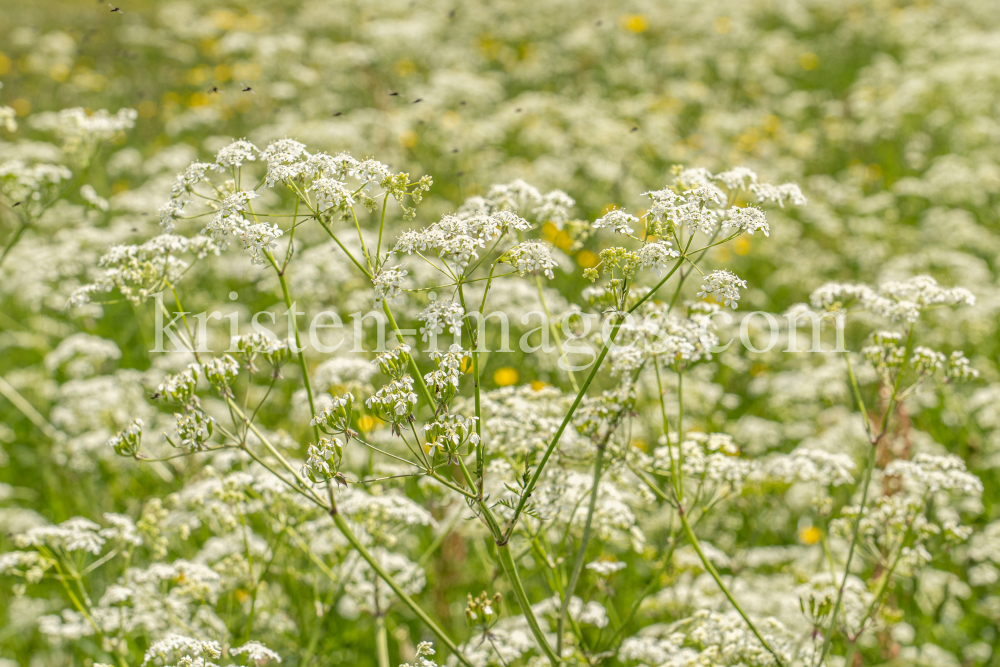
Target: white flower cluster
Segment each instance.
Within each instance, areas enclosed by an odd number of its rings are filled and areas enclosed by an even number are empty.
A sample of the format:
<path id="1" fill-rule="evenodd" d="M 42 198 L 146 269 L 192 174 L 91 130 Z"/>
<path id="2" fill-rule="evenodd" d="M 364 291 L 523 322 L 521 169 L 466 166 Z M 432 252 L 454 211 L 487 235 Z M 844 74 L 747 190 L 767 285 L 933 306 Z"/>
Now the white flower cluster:
<path id="1" fill-rule="evenodd" d="M 746 479 L 756 468 L 755 461 L 740 458 L 738 448 L 729 434 L 713 433 L 709 434 L 695 431 L 684 434 L 684 439 L 678 448 L 676 432 L 671 434 L 669 444 L 664 436 L 660 440 L 661 445 L 654 450 L 652 464 L 654 468 L 663 471 L 671 471 L 674 466 L 680 466 L 680 470 L 685 476 L 694 480 L 707 481 L 717 485 L 727 485 L 735 494 L 740 492 Z"/>
<path id="2" fill-rule="evenodd" d="M 471 211 L 488 214 L 506 209 L 526 215 L 530 214 L 537 220 L 543 222 L 552 222 L 560 229 L 569 218 L 569 212 L 575 204 L 574 200 L 561 190 L 555 190 L 542 194 L 538 189 L 521 179 L 517 179 L 509 183 L 492 185 L 485 197 L 472 197 L 463 204 L 461 211 Z"/>
<path id="3" fill-rule="evenodd" d="M 219 659 L 223 653 L 222 646 L 215 640 L 200 640 L 177 634 L 171 634 L 152 643 L 145 654 L 141 667 L 151 663 L 164 667 L 217 667 L 213 661 Z M 253 665 L 263 665 L 270 661 L 280 663 L 281 659 L 276 653 L 257 641 L 250 641 L 238 647 L 232 647 L 227 650 L 230 656 L 246 655 L 247 663 Z"/>
<path id="4" fill-rule="evenodd" d="M 804 205 L 808 202 L 798 185 L 793 183 L 786 183 L 781 185 L 761 184 L 752 184 L 749 189 L 757 196 L 759 201 L 763 202 L 765 201 L 778 203 L 782 208 L 787 201 L 797 206 Z"/>
<path id="5" fill-rule="evenodd" d="M 115 450 L 116 454 L 127 456 L 133 456 L 138 453 L 141 441 L 142 431 L 144 424 L 142 419 L 136 418 L 124 429 L 120 431 L 109 439 L 107 445 Z"/>
<path id="6" fill-rule="evenodd" d="M 650 232 L 659 235 L 669 234 L 672 228 L 687 227 L 691 232 L 698 231 L 710 235 L 715 231 L 720 215 L 720 207 L 724 205 L 726 198 L 720 189 L 706 181 L 694 188 L 678 191 L 670 188 L 642 193 L 651 199 L 651 204 L 647 212 Z"/>
<path id="7" fill-rule="evenodd" d="M 460 210 L 458 214 L 445 216 L 438 222 L 418 231 L 410 230 L 400 235 L 393 252 L 410 254 L 432 250 L 445 260 L 453 263 L 463 272 L 472 261 L 479 258 L 479 250 L 512 230 L 525 231 L 531 228 L 531 224 L 508 209 L 487 213 L 467 213 Z"/>
<path id="8" fill-rule="evenodd" d="M 375 411 L 389 421 L 395 424 L 410 416 L 417 403 L 417 395 L 413 392 L 414 384 L 413 378 L 407 374 L 393 380 L 379 389 L 370 397 L 366 401 L 367 407 Z"/>
<path id="9" fill-rule="evenodd" d="M 608 578 L 620 571 L 626 568 L 627 564 L 621 561 L 609 560 L 598 560 L 590 562 L 586 565 L 586 569 L 594 572 L 602 577 Z"/>
<path id="10" fill-rule="evenodd" d="M 780 664 L 753 633 L 739 614 L 734 611 L 723 613 L 700 609 L 690 617 L 668 625 L 658 624 L 647 626 L 639 634 L 624 641 L 618 653 L 618 659 L 627 664 L 637 663 L 645 665 L 741 665 L 771 667 Z M 765 617 L 754 619 L 755 624 L 767 643 L 780 657 L 782 665 L 792 663 L 795 635 L 776 619 Z"/>
<path id="11" fill-rule="evenodd" d="M 372 284 L 375 290 L 374 308 L 378 308 L 382 306 L 383 302 L 387 300 L 391 303 L 395 302 L 401 296 L 403 282 L 408 273 L 405 269 L 398 267 L 384 268 L 372 278 Z"/>
<path id="12" fill-rule="evenodd" d="M 657 276 L 661 275 L 662 271 L 666 269 L 668 260 L 679 258 L 680 253 L 672 247 L 672 243 L 665 240 L 659 240 L 654 242 L 645 243 L 642 248 L 638 251 L 637 256 L 638 265 L 642 268 L 651 269 L 655 271 Z"/>
<path id="13" fill-rule="evenodd" d="M 883 283 L 877 290 L 865 284 L 832 282 L 824 284 L 811 294 L 810 301 L 814 308 L 839 309 L 856 302 L 863 308 L 894 321 L 916 322 L 922 311 L 934 306 L 945 305 L 975 305 L 975 297 L 965 288 L 945 288 L 940 286 L 935 279 L 927 275 L 918 275 L 906 281 L 895 281 Z"/>
<path id="14" fill-rule="evenodd" d="M 429 642 L 424 641 L 417 644 L 414 657 L 414 664 L 405 663 L 399 667 L 438 667 L 436 662 L 428 657 L 436 654 L 433 645 Z"/>
<path id="15" fill-rule="evenodd" d="M 203 451 L 207 447 L 206 443 L 213 434 L 215 427 L 215 419 L 196 408 L 190 408 L 181 413 L 175 413 L 176 426 L 175 427 L 180 446 L 191 452 Z"/>
<path id="16" fill-rule="evenodd" d="M 260 151 L 257 147 L 245 139 L 241 139 L 233 142 L 217 151 L 215 165 L 220 169 L 237 169 L 242 168 L 244 162 L 256 161 L 257 155 Z"/>
<path id="17" fill-rule="evenodd" d="M 846 485 L 854 481 L 853 472 L 856 468 L 856 463 L 850 455 L 830 452 L 814 448 L 800 447 L 787 454 L 776 454 L 762 461 L 759 473 L 762 477 L 789 483 L 797 482 L 818 484 L 825 487 Z"/>
<path id="18" fill-rule="evenodd" d="M 219 247 L 209 238 L 200 235 L 190 238 L 176 235 L 162 234 L 140 245 L 113 245 L 97 264 L 106 270 L 94 283 L 82 286 L 73 292 L 68 300 L 71 305 L 80 305 L 88 303 L 92 293 L 100 291 L 109 292 L 116 287 L 126 299 L 137 305 L 143 302 L 152 294 L 162 288 L 164 282 L 172 283 L 180 278 L 190 264 L 176 256 L 188 253 L 200 260 L 210 254 L 219 255 Z"/>
<path id="19" fill-rule="evenodd" d="M 208 235 L 219 244 L 220 249 L 226 250 L 230 233 L 242 241 L 244 250 L 250 250 L 251 262 L 255 264 L 264 264 L 260 253 L 275 247 L 274 241 L 284 233 L 273 223 L 255 223 L 246 219 L 243 214 L 251 206 L 250 202 L 259 196 L 256 192 L 239 190 L 230 194 L 223 199 L 218 210 L 206 226 L 202 233 Z"/>
<path id="20" fill-rule="evenodd" d="M 968 472 L 964 461 L 959 457 L 952 455 L 939 456 L 920 453 L 911 460 L 897 459 L 892 461 L 886 466 L 884 474 L 888 477 L 899 477 L 907 490 L 918 493 L 927 492 L 950 491 L 973 496 L 981 495 L 984 487 L 981 480 L 975 475 Z"/>
<path id="21" fill-rule="evenodd" d="M 43 547 L 68 553 L 79 552 L 84 552 L 99 556 L 106 541 L 105 535 L 99 525 L 83 517 L 75 517 L 54 526 L 41 526 L 33 528 L 25 533 L 15 537 L 15 544 L 21 549 L 32 547 Z M 120 535 L 120 528 L 114 528 L 112 534 L 116 537 Z"/>
<path id="22" fill-rule="evenodd" d="M 195 397 L 195 392 L 201 371 L 200 364 L 189 364 L 185 370 L 179 373 L 167 375 L 156 389 L 155 397 L 165 397 L 167 401 L 175 404 L 188 405 Z"/>
<path id="23" fill-rule="evenodd" d="M 7 106 L 0 106 L 0 125 L 9 132 L 12 133 L 16 131 L 18 127 L 16 119 L 17 113 L 14 108 Z"/>
<path id="24" fill-rule="evenodd" d="M 422 340 L 426 341 L 431 337 L 441 334 L 447 329 L 452 335 L 461 335 L 465 311 L 461 304 L 452 300 L 436 299 L 431 301 L 427 307 L 419 313 L 418 318 L 424 324 L 419 330 Z"/>
<path id="25" fill-rule="evenodd" d="M 545 449 L 553 434 L 559 426 L 572 397 L 565 396 L 555 387 L 544 386 L 537 389 L 527 385 L 506 387 L 484 393 L 482 397 L 483 426 L 491 437 L 486 439 L 487 452 L 493 454 L 502 452 L 509 455 L 526 456 Z M 569 444 L 572 436 L 567 429 L 564 435 L 565 444 Z"/>
<path id="26" fill-rule="evenodd" d="M 613 208 L 605 214 L 593 222 L 594 229 L 608 229 L 615 233 L 630 235 L 634 233 L 633 225 L 639 222 L 638 218 L 629 214 L 622 209 Z"/>
<path id="27" fill-rule="evenodd" d="M 110 208 L 109 202 L 105 199 L 99 196 L 93 185 L 86 184 L 80 187 L 79 193 L 81 197 L 87 204 L 93 208 L 106 213 Z"/>
<path id="28" fill-rule="evenodd" d="M 555 277 L 552 269 L 558 266 L 552 256 L 551 248 L 544 243 L 536 241 L 525 241 L 508 250 L 505 255 L 512 266 L 516 266 L 519 273 L 522 277 L 529 272 L 541 272 L 551 280 Z"/>
<path id="29" fill-rule="evenodd" d="M 240 370 L 240 365 L 234 358 L 227 354 L 222 357 L 214 357 L 203 363 L 201 369 L 205 377 L 219 392 L 224 397 L 232 397 L 231 385 L 239 374 Z"/>
<path id="30" fill-rule="evenodd" d="M 344 590 L 347 595 L 342 599 L 338 608 L 342 613 L 360 610 L 370 614 L 386 609 L 395 601 L 396 595 L 390 588 L 380 582 L 378 576 L 367 561 L 362 558 L 356 551 L 351 551 L 345 558 L 338 569 L 344 581 Z M 383 570 L 389 573 L 406 594 L 413 595 L 420 592 L 426 585 L 426 577 L 422 568 L 402 554 L 388 551 L 385 547 L 377 546 L 370 551 Z"/>
<path id="31" fill-rule="evenodd" d="M 722 226 L 735 228 L 753 235 L 755 231 L 761 230 L 765 236 L 769 236 L 769 227 L 764 212 L 760 209 L 752 205 L 744 207 L 733 207 L 728 212 L 728 217 L 723 220 Z"/>
<path id="32" fill-rule="evenodd" d="M 310 444 L 307 450 L 308 459 L 302 467 L 301 474 L 316 483 L 328 480 L 336 475 L 343 455 L 343 443 L 338 437 L 322 437 L 317 444 Z"/>
<path id="33" fill-rule="evenodd" d="M 31 125 L 37 129 L 51 132 L 63 140 L 65 152 L 80 154 L 91 152 L 100 143 L 111 139 L 123 132 L 134 127 L 139 113 L 133 109 L 121 109 L 113 115 L 106 110 L 100 110 L 90 113 L 82 108 L 72 108 L 54 112 L 42 112 L 31 117 Z"/>
<path id="34" fill-rule="evenodd" d="M 870 608 L 874 602 L 874 596 L 860 579 L 853 575 L 848 577 L 840 594 L 841 575 L 822 572 L 813 576 L 805 583 L 796 588 L 796 593 L 799 599 L 801 609 L 813 627 L 824 628 L 828 625 L 839 596 L 841 608 L 838 617 L 838 624 L 845 629 L 849 635 L 855 635 L 861 628 Z"/>
<path id="35" fill-rule="evenodd" d="M 400 528 L 408 526 L 425 526 L 436 527 L 437 523 L 432 514 L 419 504 L 402 493 L 386 492 L 379 494 L 372 494 L 362 491 L 355 486 L 341 491 L 338 497 L 338 508 L 360 526 L 370 535 L 378 537 L 381 542 L 392 541 L 392 535 L 398 532 Z"/>
<path id="36" fill-rule="evenodd" d="M 436 396 L 439 403 L 445 404 L 450 403 L 458 391 L 459 381 L 463 368 L 463 364 L 471 358 L 471 352 L 463 349 L 459 344 L 452 344 L 447 352 L 432 351 L 431 356 L 437 364 L 437 369 L 424 375 L 424 380 L 430 391 Z"/>
<path id="37" fill-rule="evenodd" d="M 714 297 L 718 303 L 722 303 L 726 306 L 730 306 L 735 310 L 738 306 L 738 301 L 740 297 L 739 288 L 746 289 L 747 283 L 731 272 L 724 269 L 714 271 L 705 277 L 701 289 L 697 295 L 701 298 L 706 298 L 710 295 Z"/>
<path id="38" fill-rule="evenodd" d="M 11 160 L 0 163 L 0 191 L 12 204 L 49 203 L 58 193 L 58 186 L 72 176 L 72 172 L 65 166 L 44 163 L 28 164 L 20 160 Z"/>

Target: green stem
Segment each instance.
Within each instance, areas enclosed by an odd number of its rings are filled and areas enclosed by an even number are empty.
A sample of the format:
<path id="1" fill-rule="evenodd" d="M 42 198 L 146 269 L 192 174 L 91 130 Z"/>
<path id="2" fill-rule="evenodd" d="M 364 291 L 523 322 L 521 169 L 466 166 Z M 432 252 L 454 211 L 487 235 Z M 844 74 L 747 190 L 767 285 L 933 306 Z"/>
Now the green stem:
<path id="1" fill-rule="evenodd" d="M 548 643 L 542 630 L 532 610 L 519 576 L 517 568 L 511 557 L 508 545 L 497 546 L 497 555 L 501 565 L 507 576 L 508 581 L 510 582 L 519 605 L 539 646 L 548 658 L 551 666 L 555 667 L 561 663 L 560 657 L 556 654 Z"/>
<path id="2" fill-rule="evenodd" d="M 330 495 L 331 505 L 329 513 L 338 528 L 351 545 L 394 592 L 399 598 L 438 638 L 449 650 L 453 652 L 459 661 L 467 667 L 474 667 L 464 655 L 459 651 L 457 646 L 448 636 L 427 614 L 399 585 L 394 579 L 381 565 L 360 541 L 350 528 L 346 521 L 338 510 L 330 486 Z"/>
<path id="3" fill-rule="evenodd" d="M 0 265 L 1 265 L 10 252 L 17 243 L 22 235 L 29 225 L 25 222 L 21 222 L 18 228 L 0 255 Z"/>
<path id="4" fill-rule="evenodd" d="M 870 449 L 868 462 L 866 468 L 861 501 L 853 530 L 844 572 L 821 652 L 816 665 L 821 667 L 831 645 L 842 601 L 845 586 L 850 573 L 850 567 L 859 535 L 860 526 L 864 513 L 871 479 L 876 457 L 878 444 L 886 432 L 890 415 L 894 408 L 905 366 L 899 369 L 894 381 L 892 393 L 887 404 L 878 434 L 871 433 L 867 415 L 863 415 L 870 440 Z M 908 331 L 903 358 L 908 361 L 911 353 L 914 328 L 912 325 Z M 854 387 L 857 385 L 848 357 L 848 368 Z M 863 408 L 860 391 L 856 389 L 856 395 L 859 405 Z"/>
<path id="5" fill-rule="evenodd" d="M 427 387 L 423 377 L 417 365 L 413 354 L 408 354 L 410 368 L 415 381 L 419 390 L 429 407 L 434 408 L 434 401 Z M 383 301 L 383 310 L 396 337 L 400 344 L 406 344 L 403 336 L 386 301 Z"/>
<path id="6" fill-rule="evenodd" d="M 605 446 L 606 441 L 598 447 L 596 460 L 594 466 L 593 480 L 588 509 L 586 517 L 580 546 L 574 564 L 570 579 L 566 589 L 560 609 L 557 625 L 556 653 L 561 655 L 562 649 L 563 631 L 571 600 L 581 574 L 590 537 L 593 516 L 595 511 L 604 456 Z"/>
<path id="7" fill-rule="evenodd" d="M 587 390 L 594 379 L 617 335 L 624 318 L 620 316 L 594 363 L 590 373 L 578 392 L 564 419 L 548 445 L 532 476 L 521 495 L 513 516 L 510 521 L 504 539 L 504 545 L 510 537 L 533 489 L 537 485 L 538 481 L 547 462 L 554 450 L 565 429 L 582 400 Z M 654 295 L 657 291 L 681 266 L 682 257 L 658 284 L 652 288 L 646 295 L 641 298 L 628 310 L 629 314 L 633 312 Z"/>
<path id="8" fill-rule="evenodd" d="M 535 275 L 535 282 L 539 299 L 546 317 L 557 348 L 561 356 L 565 356 L 561 337 L 558 328 L 554 322 L 548 307 L 544 296 L 542 279 L 540 275 Z M 573 370 L 567 370 L 574 391 L 579 391 L 579 385 Z"/>
<path id="9" fill-rule="evenodd" d="M 379 667 L 390 667 L 388 645 L 388 635 L 384 613 L 380 613 L 375 617 L 376 637 L 376 650 Z"/>
<path id="10" fill-rule="evenodd" d="M 24 399 L 22 395 L 0 375 L 0 393 L 6 398 L 52 441 L 59 441 L 59 433 L 31 403 Z"/>
<path id="11" fill-rule="evenodd" d="M 303 346 L 301 345 L 296 315 L 293 311 L 293 304 L 287 284 L 284 270 L 278 266 L 271 252 L 266 250 L 264 254 L 275 270 L 279 280 L 285 303 L 290 315 L 299 365 L 302 373 L 304 388 L 306 389 L 311 416 L 316 418 L 316 410 Z M 318 425 L 314 425 L 313 430 L 317 443 L 321 437 Z"/>
<path id="12" fill-rule="evenodd" d="M 482 415 L 480 387 L 481 383 L 478 338 L 478 332 L 474 330 L 467 315 L 464 319 L 470 338 L 473 367 L 475 424 L 476 433 L 479 439 L 476 448 L 476 463 L 477 479 L 475 487 L 477 493 L 481 494 L 484 482 L 483 478 L 484 472 L 484 442 L 482 436 Z M 462 282 L 458 283 L 458 292 L 463 311 L 468 314 Z M 489 282 L 483 297 L 484 304 L 489 288 Z"/>
<path id="13" fill-rule="evenodd" d="M 837 618 L 840 610 L 845 586 L 850 573 L 850 567 L 858 540 L 863 511 L 867 500 L 872 474 L 876 457 L 877 447 L 872 444 L 865 472 L 862 495 L 857 519 L 852 532 L 852 537 L 845 565 L 844 575 L 841 582 L 829 625 L 819 659 L 816 663 L 817 667 L 821 667 L 831 644 L 836 625 Z"/>
<path id="14" fill-rule="evenodd" d="M 768 652 L 773 656 L 779 667 L 783 665 L 782 661 L 774 650 L 763 637 L 736 600 L 709 559 L 705 556 L 682 508 L 680 508 L 678 513 L 686 536 L 694 549 L 703 565 L 713 578 L 720 589 L 754 634 Z"/>

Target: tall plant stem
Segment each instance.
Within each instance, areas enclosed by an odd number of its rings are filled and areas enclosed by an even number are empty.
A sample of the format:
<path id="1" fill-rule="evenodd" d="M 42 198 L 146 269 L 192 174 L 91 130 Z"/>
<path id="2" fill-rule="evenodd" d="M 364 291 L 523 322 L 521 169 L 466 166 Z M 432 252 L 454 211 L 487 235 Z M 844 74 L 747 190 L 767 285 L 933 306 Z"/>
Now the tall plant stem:
<path id="1" fill-rule="evenodd" d="M 864 478 L 858 518 L 854 525 L 843 576 L 839 588 L 834 608 L 819 659 L 816 663 L 817 667 L 821 666 L 830 647 L 838 614 L 842 604 L 843 593 L 850 571 L 850 567 L 859 536 L 862 515 L 867 499 L 876 456 L 877 446 L 871 445 Z"/>
<path id="2" fill-rule="evenodd" d="M 552 438 L 528 483 L 521 494 L 513 516 L 508 525 L 501 547 L 505 546 L 511 535 L 532 491 L 537 484 L 548 460 L 597 373 L 615 340 L 625 316 L 619 315 L 618 319 L 604 343 L 600 352 L 591 369 L 590 373 L 582 385 L 562 422 Z M 639 308 L 644 302 L 652 297 L 657 291 L 680 267 L 683 260 L 682 257 L 659 283 L 633 305 L 626 313 L 630 314 Z"/>
<path id="3" fill-rule="evenodd" d="M 511 556 L 509 548 L 498 546 L 496 552 L 502 568 L 505 572 L 514 592 L 515 596 L 521 609 L 538 644 L 548 658 L 552 667 L 559 665 L 562 661 L 549 644 L 534 614 L 520 579 L 517 567 Z"/>
<path id="4" fill-rule="evenodd" d="M 429 407 L 434 408 L 434 401 L 427 387 L 422 374 L 415 360 L 414 355 L 408 354 L 410 368 L 415 381 L 419 390 Z M 382 306 L 391 328 L 397 339 L 401 344 L 405 344 L 405 340 L 399 327 L 387 302 L 383 301 Z"/>
<path id="5" fill-rule="evenodd" d="M 558 327 L 553 320 L 544 295 L 542 279 L 540 275 L 535 275 L 535 283 L 540 302 L 546 317 L 549 324 L 549 328 L 561 356 L 565 356 L 562 340 Z M 573 370 L 567 370 L 568 375 L 574 391 L 579 391 L 580 387 Z"/>
<path id="6" fill-rule="evenodd" d="M 594 467 L 592 487 L 590 495 L 589 504 L 580 545 L 563 599 L 559 613 L 557 624 L 556 652 L 561 655 L 564 628 L 571 600 L 581 574 L 590 537 L 593 516 L 595 511 L 606 446 L 606 440 L 598 446 L 596 459 Z"/>
<path id="7" fill-rule="evenodd" d="M 890 416 L 894 408 L 903 374 L 903 368 L 899 369 L 894 379 L 892 390 L 878 433 L 873 432 L 850 360 L 849 353 L 845 353 L 849 373 L 856 399 L 862 412 L 865 428 L 870 440 L 870 450 L 864 478 L 862 496 L 857 518 L 852 531 L 852 537 L 842 579 L 821 652 L 815 667 L 821 667 L 830 648 L 837 621 L 842 604 L 844 590 L 850 573 L 850 568 L 859 535 L 860 526 L 864 513 L 877 452 L 877 446 L 886 433 Z M 914 327 L 911 325 L 908 331 L 904 351 L 903 359 L 909 359 L 912 349 Z"/>
<path id="8" fill-rule="evenodd" d="M 736 600 L 712 563 L 704 554 L 697 538 L 688 521 L 683 506 L 678 511 L 684 532 L 706 570 L 707 570 L 730 603 L 743 619 L 753 633 L 768 652 L 773 656 L 779 667 L 784 664 L 775 651 L 764 638 Z"/>
<path id="9" fill-rule="evenodd" d="M 270 251 L 266 251 L 265 255 L 275 270 L 279 280 L 283 295 L 284 301 L 289 312 L 293 331 L 297 357 L 303 379 L 304 388 L 306 389 L 311 415 L 315 419 L 316 411 L 308 369 L 300 339 L 296 316 L 293 310 L 293 305 L 287 283 L 284 269 L 279 267 Z M 314 425 L 313 430 L 316 441 L 320 440 L 321 436 L 318 425 Z"/>
<path id="10" fill-rule="evenodd" d="M 379 667 L 390 667 L 388 645 L 388 634 L 385 620 L 384 611 L 375 616 L 376 638 L 376 650 Z"/>
<path id="11" fill-rule="evenodd" d="M 329 487 L 330 506 L 328 511 L 335 524 L 351 545 L 393 591 L 399 598 L 455 655 L 458 660 L 467 667 L 474 667 L 469 661 L 459 650 L 457 646 L 451 639 L 399 585 L 395 580 L 360 541 L 351 529 L 337 507 L 332 488 Z"/>
<path id="12" fill-rule="evenodd" d="M 482 434 L 481 381 L 481 370 L 479 352 L 478 330 L 473 329 L 471 322 L 467 316 L 464 319 L 470 338 L 473 368 L 474 406 L 476 420 L 475 427 L 479 442 L 476 446 L 476 490 L 478 494 L 482 493 L 484 481 L 484 445 Z M 461 281 L 458 286 L 458 292 L 463 311 L 468 312 L 464 295 L 464 289 Z M 483 303 L 485 304 L 486 294 L 484 292 Z M 487 283 L 487 293 L 491 283 Z M 491 278 L 493 269 L 491 266 Z"/>

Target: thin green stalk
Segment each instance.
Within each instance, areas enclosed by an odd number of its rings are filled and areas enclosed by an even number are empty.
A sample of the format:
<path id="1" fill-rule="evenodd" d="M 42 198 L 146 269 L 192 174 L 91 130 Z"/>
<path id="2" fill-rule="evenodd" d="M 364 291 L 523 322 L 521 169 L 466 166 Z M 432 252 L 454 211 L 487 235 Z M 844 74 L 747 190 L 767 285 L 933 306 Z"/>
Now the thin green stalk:
<path id="1" fill-rule="evenodd" d="M 850 567 L 855 549 L 858 541 L 861 521 L 868 494 L 877 451 L 877 446 L 871 446 L 863 483 L 863 491 L 857 519 L 854 526 L 843 576 L 841 582 L 831 618 L 819 659 L 816 663 L 817 667 L 821 666 L 830 647 L 835 629 L 835 625 L 842 601 L 845 586 L 850 573 Z"/>
<path id="2" fill-rule="evenodd" d="M 316 218 L 320 225 L 362 273 L 370 280 L 372 277 L 372 273 L 363 266 L 343 244 L 337 237 L 330 228 L 317 217 Z"/>
<path id="3" fill-rule="evenodd" d="M 678 513 L 686 536 L 694 549 L 703 565 L 713 578 L 720 589 L 733 607 L 745 621 L 750 629 L 768 652 L 773 656 L 779 667 L 783 665 L 782 660 L 763 637 L 736 600 L 709 559 L 705 556 L 682 508 L 680 508 Z"/>
<path id="4" fill-rule="evenodd" d="M 438 638 L 466 667 L 474 667 L 467 658 L 459 651 L 457 646 L 451 639 L 401 587 L 373 556 L 352 531 L 344 518 L 338 510 L 330 486 L 330 495 L 331 505 L 329 509 L 329 513 L 338 528 L 351 545 L 394 592 L 399 598 Z"/>
<path id="5" fill-rule="evenodd" d="M 390 194 L 387 192 L 384 197 L 381 215 L 379 230 L 378 240 L 375 259 L 376 261 L 376 271 L 378 268 L 379 260 L 384 228 L 387 203 Z"/>
<path id="6" fill-rule="evenodd" d="M 561 660 L 548 643 L 544 634 L 532 610 L 519 576 L 517 567 L 513 561 L 509 549 L 504 545 L 496 548 L 498 559 L 511 584 L 516 598 L 521 609 L 525 616 L 535 640 L 548 658 L 551 666 L 554 667 L 560 664 Z"/>
<path id="7" fill-rule="evenodd" d="M 418 567 L 423 567 L 442 544 L 462 517 L 464 504 L 460 503 L 450 517 L 417 561 Z"/>
<path id="8" fill-rule="evenodd" d="M 25 222 L 21 222 L 18 228 L 0 255 L 0 265 L 1 265 L 10 252 L 17 243 L 25 230 L 28 228 L 29 224 Z"/>
<path id="9" fill-rule="evenodd" d="M 408 354 L 410 368 L 414 379 L 419 390 L 429 407 L 434 408 L 434 401 L 427 387 L 423 377 L 417 365 L 413 354 Z M 399 342 L 405 345 L 405 340 L 386 301 L 383 301 L 383 310 L 387 317 L 390 325 Z"/>
<path id="10" fill-rule="evenodd" d="M 478 332 L 474 330 L 467 315 L 464 319 L 470 338 L 473 367 L 474 397 L 475 424 L 476 434 L 479 440 L 476 447 L 476 461 L 477 479 L 475 487 L 478 493 L 482 493 L 484 469 L 484 451 L 482 433 L 482 418 L 480 385 L 481 385 L 478 337 Z M 463 311 L 468 313 L 464 296 L 463 284 L 459 281 L 458 292 Z M 484 305 L 489 286 L 488 282 L 487 289 L 484 293 L 483 300 Z"/>
<path id="11" fill-rule="evenodd" d="M 548 460 L 556 447 L 558 442 L 602 364 L 616 338 L 624 317 L 619 317 L 593 365 L 590 373 L 578 392 L 564 419 L 546 449 L 533 474 L 521 495 L 513 516 L 508 525 L 503 542 L 499 546 L 503 547 L 509 539 L 533 489 L 536 485 Z M 652 297 L 657 291 L 681 266 L 682 257 L 658 284 L 652 288 L 648 293 L 637 301 L 627 312 L 630 314 L 640 307 L 644 302 Z"/>
<path id="12" fill-rule="evenodd" d="M 355 226 L 358 233 L 359 240 L 363 253 L 366 258 L 369 267 L 369 271 L 373 274 L 375 273 L 375 269 L 372 263 L 370 255 L 365 244 L 359 222 L 354 208 L 352 205 L 350 208 Z"/>
<path id="13" fill-rule="evenodd" d="M 389 659 L 388 640 L 388 634 L 385 619 L 384 612 L 376 615 L 375 619 L 376 637 L 376 651 L 379 667 L 390 667 Z"/>
<path id="14" fill-rule="evenodd" d="M 291 314 L 290 318 L 292 325 L 297 358 L 302 373 L 304 388 L 306 389 L 311 415 L 315 419 L 316 412 L 312 389 L 309 377 L 308 367 L 304 355 L 304 349 L 301 344 L 297 322 L 285 276 L 285 270 L 279 267 L 270 251 L 265 249 L 264 254 L 275 270 L 278 277 L 286 307 Z M 313 425 L 314 435 L 317 443 L 321 437 L 318 425 Z"/>
<path id="15" fill-rule="evenodd" d="M 6 398 L 52 441 L 57 441 L 59 438 L 59 433 L 31 403 L 26 400 L 22 395 L 0 375 L 0 393 Z"/>
<path id="16" fill-rule="evenodd" d="M 540 275 L 535 275 L 535 283 L 537 290 L 539 299 L 546 317 L 557 348 L 561 356 L 565 356 L 561 337 L 558 328 L 554 322 L 548 307 L 544 294 L 542 280 Z M 567 370 L 568 375 L 574 391 L 579 391 L 579 385 L 573 370 Z"/>
<path id="17" fill-rule="evenodd" d="M 680 541 L 680 536 L 676 535 L 672 538 L 670 546 L 663 558 L 663 562 L 657 570 L 653 572 L 646 587 L 633 604 L 625 618 L 621 622 L 614 635 L 612 636 L 608 646 L 612 646 L 620 635 L 624 632 L 626 628 L 639 609 L 642 603 L 659 583 L 660 575 L 670 566 L 672 555 Z"/>
<path id="18" fill-rule="evenodd" d="M 843 595 L 847 580 L 850 574 L 850 567 L 859 535 L 860 526 L 864 513 L 871 479 L 876 457 L 878 443 L 885 434 L 890 416 L 894 408 L 903 374 L 904 368 L 900 368 L 894 380 L 892 393 L 886 407 L 878 434 L 872 434 L 866 414 L 864 417 L 870 440 L 870 452 L 865 474 L 862 498 L 853 530 L 844 572 L 821 652 L 816 665 L 821 667 L 831 645 L 836 623 L 842 603 Z M 910 326 L 904 349 L 904 359 L 910 359 L 914 327 Z M 849 362 L 848 369 L 855 389 L 858 385 Z M 856 396 L 860 406 L 864 405 L 861 399 L 860 391 L 856 389 Z"/>
<path id="19" fill-rule="evenodd" d="M 606 441 L 598 447 L 596 460 L 594 466 L 593 480 L 588 509 L 581 539 L 581 544 L 576 557 L 570 579 L 566 589 L 560 609 L 557 624 L 556 653 L 561 655 L 562 651 L 563 632 L 572 596 L 578 583 L 583 567 L 586 552 L 589 542 L 593 516 L 595 511 L 606 445 Z"/>

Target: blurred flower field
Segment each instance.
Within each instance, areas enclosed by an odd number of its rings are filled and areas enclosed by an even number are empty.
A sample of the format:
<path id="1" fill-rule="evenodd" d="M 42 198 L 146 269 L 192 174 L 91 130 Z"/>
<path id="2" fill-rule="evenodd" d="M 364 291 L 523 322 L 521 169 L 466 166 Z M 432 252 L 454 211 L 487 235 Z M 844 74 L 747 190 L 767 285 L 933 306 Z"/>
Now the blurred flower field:
<path id="1" fill-rule="evenodd" d="M 0 667 L 282 665 L 573 667 L 1000 665 L 1000 333 L 1000 4 L 970 0 L 566 2 L 242 0 L 0 3 Z M 313 327 L 320 313 L 344 321 L 338 332 Z"/>

